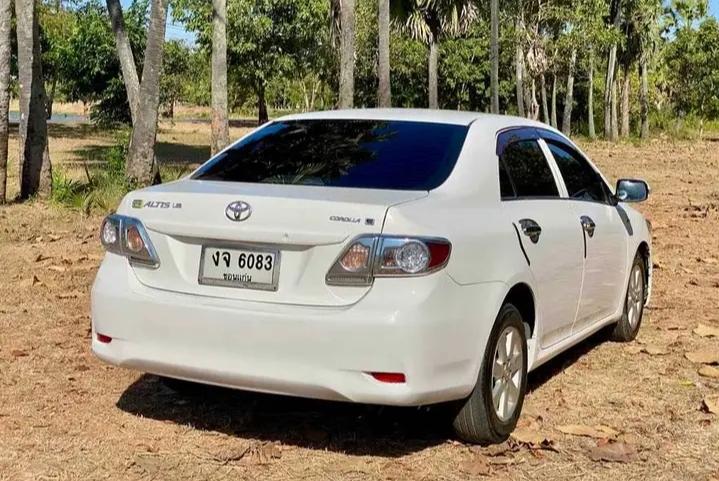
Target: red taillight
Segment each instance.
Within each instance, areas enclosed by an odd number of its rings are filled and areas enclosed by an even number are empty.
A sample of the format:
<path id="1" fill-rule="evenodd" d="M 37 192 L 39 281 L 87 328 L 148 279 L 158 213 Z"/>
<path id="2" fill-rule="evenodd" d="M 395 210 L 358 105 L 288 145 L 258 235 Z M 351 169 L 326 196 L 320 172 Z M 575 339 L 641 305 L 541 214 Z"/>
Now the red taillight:
<path id="1" fill-rule="evenodd" d="M 98 342 L 108 344 L 112 341 L 112 338 L 103 334 L 97 333 L 96 336 Z"/>
<path id="2" fill-rule="evenodd" d="M 376 372 L 371 372 L 373 373 L 369 373 L 373 378 L 381 382 L 388 383 L 405 383 L 406 381 L 405 375 L 402 373 L 377 372 Z"/>
<path id="3" fill-rule="evenodd" d="M 448 263 L 451 251 L 451 243 L 446 239 L 436 237 L 383 235 L 367 234 L 354 238 L 326 274 L 326 282 L 330 285 L 343 285 L 366 286 L 371 285 L 375 277 L 402 277 L 426 275 L 441 269 Z"/>
<path id="4" fill-rule="evenodd" d="M 428 269 L 431 270 L 446 263 L 449 257 L 452 245 L 447 242 L 443 242 L 425 241 L 430 254 Z"/>

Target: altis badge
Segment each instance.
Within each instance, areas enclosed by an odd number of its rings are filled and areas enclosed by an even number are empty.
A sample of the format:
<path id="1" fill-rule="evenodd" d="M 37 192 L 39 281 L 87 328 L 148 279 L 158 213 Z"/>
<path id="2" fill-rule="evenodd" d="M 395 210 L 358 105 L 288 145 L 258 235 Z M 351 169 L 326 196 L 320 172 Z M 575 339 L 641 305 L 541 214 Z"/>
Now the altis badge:
<path id="1" fill-rule="evenodd" d="M 138 209 L 147 208 L 152 208 L 167 209 L 171 208 L 175 209 L 178 208 L 182 208 L 182 203 L 178 202 L 158 201 L 144 201 L 140 199 L 134 199 L 131 204 L 132 208 Z"/>

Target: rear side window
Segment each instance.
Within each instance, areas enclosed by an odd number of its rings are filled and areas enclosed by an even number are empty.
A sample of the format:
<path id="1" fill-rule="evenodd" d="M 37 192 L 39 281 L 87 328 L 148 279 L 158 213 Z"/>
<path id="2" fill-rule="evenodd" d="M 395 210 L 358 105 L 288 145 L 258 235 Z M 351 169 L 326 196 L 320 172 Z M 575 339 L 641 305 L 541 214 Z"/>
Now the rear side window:
<path id="1" fill-rule="evenodd" d="M 431 190 L 442 184 L 453 170 L 467 134 L 468 126 L 421 122 L 398 121 L 325 119 L 275 122 L 258 131 L 202 166 L 193 179 L 252 183 L 283 184 L 402 190 Z"/>
<path id="2" fill-rule="evenodd" d="M 521 140 L 512 143 L 505 148 L 500 159 L 500 181 L 501 194 L 503 198 L 522 197 L 558 197 L 559 193 L 553 174 L 541 149 L 536 140 Z M 513 192 L 508 192 L 507 180 L 511 182 Z M 509 179 L 502 179 L 502 172 L 504 168 Z"/>
<path id="3" fill-rule="evenodd" d="M 585 159 L 573 150 L 558 144 L 548 142 L 547 144 L 556 162 L 562 176 L 570 198 L 602 202 L 607 202 L 607 193 L 608 189 L 600 176 L 589 164 Z"/>

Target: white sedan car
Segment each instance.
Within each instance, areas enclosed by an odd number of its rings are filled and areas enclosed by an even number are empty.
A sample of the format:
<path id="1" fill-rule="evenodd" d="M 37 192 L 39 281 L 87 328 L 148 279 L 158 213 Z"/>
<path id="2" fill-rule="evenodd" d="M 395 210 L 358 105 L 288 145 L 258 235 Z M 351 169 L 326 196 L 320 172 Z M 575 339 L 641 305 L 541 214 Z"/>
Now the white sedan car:
<path id="1" fill-rule="evenodd" d="M 270 122 L 234 143 L 182 180 L 131 192 L 101 227 L 101 240 L 107 251 L 92 289 L 92 350 L 105 362 L 170 378 L 269 393 L 376 404 L 410 406 L 444 403 L 453 407 L 453 424 L 460 438 L 485 444 L 504 440 L 517 424 L 527 384 L 527 373 L 609 324 L 614 340 L 629 341 L 636 336 L 649 295 L 652 271 L 650 223 L 628 203 L 645 200 L 650 190 L 643 180 L 620 180 L 614 190 L 575 144 L 551 127 L 528 119 L 463 112 L 370 109 L 293 115 Z"/>

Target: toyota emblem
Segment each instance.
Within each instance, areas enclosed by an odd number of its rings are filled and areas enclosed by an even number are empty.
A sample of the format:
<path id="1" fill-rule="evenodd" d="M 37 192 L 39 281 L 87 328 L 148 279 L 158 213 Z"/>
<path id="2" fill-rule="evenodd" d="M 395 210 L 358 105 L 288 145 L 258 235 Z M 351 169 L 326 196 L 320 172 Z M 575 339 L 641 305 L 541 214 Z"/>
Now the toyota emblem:
<path id="1" fill-rule="evenodd" d="M 247 220 L 250 216 L 252 212 L 252 208 L 247 202 L 241 201 L 236 201 L 231 203 L 226 207 L 225 212 L 227 218 L 232 221 L 239 222 Z"/>

